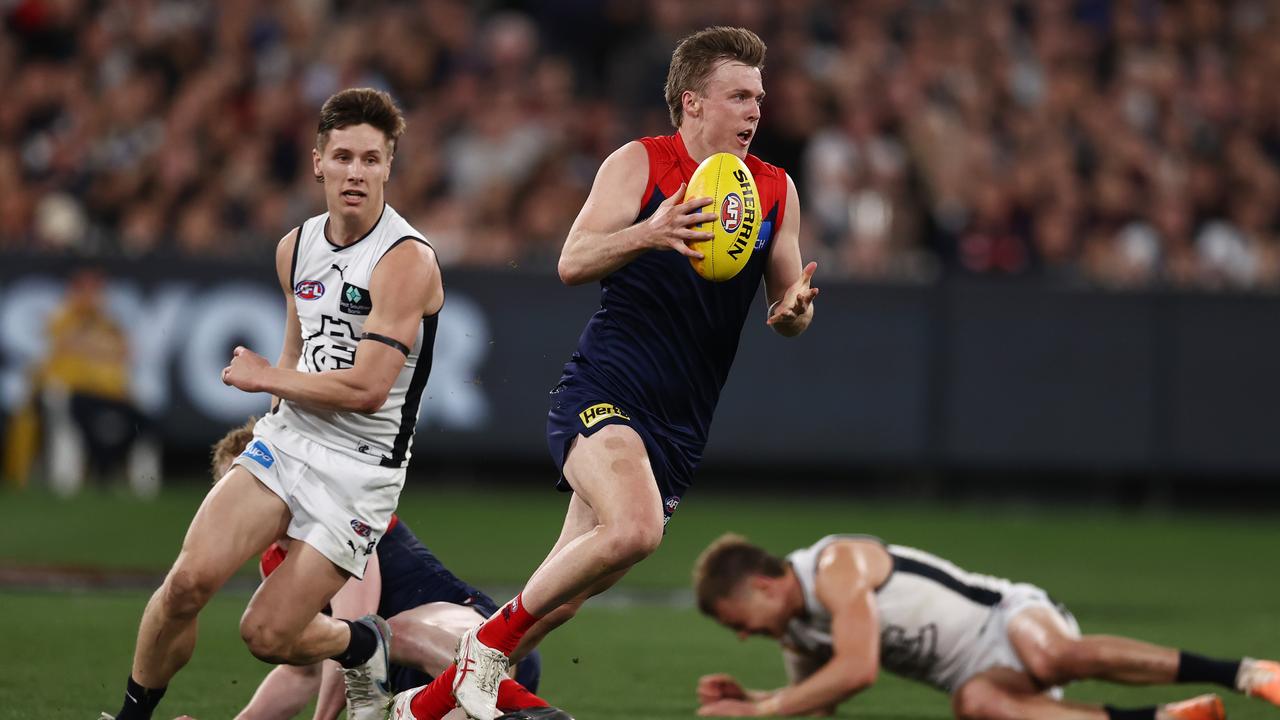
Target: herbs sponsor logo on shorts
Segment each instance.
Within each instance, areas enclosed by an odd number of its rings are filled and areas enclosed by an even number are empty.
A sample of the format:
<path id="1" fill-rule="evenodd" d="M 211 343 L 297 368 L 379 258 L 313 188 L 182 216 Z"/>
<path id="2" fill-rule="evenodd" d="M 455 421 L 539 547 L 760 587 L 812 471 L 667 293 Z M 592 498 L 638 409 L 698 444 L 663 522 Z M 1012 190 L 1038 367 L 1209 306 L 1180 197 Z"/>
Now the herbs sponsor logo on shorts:
<path id="1" fill-rule="evenodd" d="M 623 409 L 612 403 L 598 403 L 580 412 L 579 417 L 586 428 L 589 428 L 601 421 L 613 417 L 617 417 L 624 420 L 630 420 L 629 416 Z"/>
<path id="2" fill-rule="evenodd" d="M 270 468 L 274 463 L 275 459 L 269 448 L 260 440 L 256 440 L 247 447 L 243 453 L 246 456 L 262 465 L 265 468 Z"/>

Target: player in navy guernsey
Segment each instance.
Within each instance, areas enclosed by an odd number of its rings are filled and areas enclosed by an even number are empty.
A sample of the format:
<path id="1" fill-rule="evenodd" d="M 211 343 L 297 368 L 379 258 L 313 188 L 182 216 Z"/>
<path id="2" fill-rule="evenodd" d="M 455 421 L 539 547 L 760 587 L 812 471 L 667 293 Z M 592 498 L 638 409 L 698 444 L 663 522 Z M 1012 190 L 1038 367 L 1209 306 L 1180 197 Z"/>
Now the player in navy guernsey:
<path id="1" fill-rule="evenodd" d="M 761 116 L 765 46 L 755 34 L 742 28 L 711 27 L 684 38 L 674 50 L 665 92 L 676 134 L 630 142 L 607 158 L 566 241 L 558 267 L 565 284 L 602 282 L 601 306 L 588 325 L 552 396 L 547 432 L 551 454 L 561 472 L 560 487 L 573 492 L 560 538 L 519 595 L 459 645 L 457 664 L 425 691 L 398 696 L 393 707 L 433 720 L 443 715 L 450 681 L 458 704 L 473 718 L 488 720 L 494 716 L 494 684 L 511 658 L 520 658 L 554 627 L 570 618 L 585 599 L 604 591 L 655 550 L 700 461 L 719 394 L 729 372 L 748 311 L 763 278 L 769 306 L 768 325 L 789 337 L 805 331 L 813 316 L 811 277 L 817 264 L 802 264 L 798 243 L 800 215 L 796 189 L 784 171 L 747 154 Z M 718 218 L 707 197 L 684 200 L 685 185 L 701 161 L 718 152 L 729 152 L 745 160 L 757 183 L 761 213 L 759 240 L 748 264 L 734 279 L 718 284 L 701 279 L 689 264 L 689 257 L 702 257 L 689 244 L 712 236 L 692 227 Z"/>

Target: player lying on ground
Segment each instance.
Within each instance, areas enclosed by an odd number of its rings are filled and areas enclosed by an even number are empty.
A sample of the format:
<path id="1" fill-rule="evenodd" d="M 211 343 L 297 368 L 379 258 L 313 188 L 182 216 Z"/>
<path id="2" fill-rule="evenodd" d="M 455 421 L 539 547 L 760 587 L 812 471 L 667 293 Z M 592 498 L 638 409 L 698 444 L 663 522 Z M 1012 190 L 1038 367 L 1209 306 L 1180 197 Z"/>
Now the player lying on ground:
<path id="1" fill-rule="evenodd" d="M 451 663 L 458 638 L 496 610 L 496 604 L 487 595 L 456 577 L 426 548 L 404 523 L 394 516 L 388 530 L 370 558 L 363 579 L 352 578 L 330 601 L 333 617 L 356 618 L 373 612 L 386 618 L 395 640 L 390 649 L 390 683 L 395 692 L 426 684 Z M 336 662 L 325 662 L 304 666 L 279 665 L 269 673 L 238 717 L 242 720 L 286 720 L 295 716 L 317 695 L 315 719 L 334 720 L 345 707 L 344 678 Z M 514 711 L 548 706 L 535 694 L 540 677 L 541 657 L 536 651 L 514 666 L 511 678 L 501 681 L 499 710 Z M 254 418 L 230 432 L 214 446 L 212 465 L 214 479 L 222 477 L 253 438 Z M 290 541 L 285 537 L 263 553 L 259 566 L 264 580 L 284 561 Z"/>
<path id="2" fill-rule="evenodd" d="M 1177 703 L 1137 709 L 1092 706 L 1062 701 L 1061 686 L 1074 680 L 1093 679 L 1129 684 L 1214 683 L 1280 705 L 1280 663 L 1263 660 L 1218 660 L 1122 637 L 1081 635 L 1073 616 L 1036 586 L 968 572 L 929 553 L 858 535 L 832 535 L 781 559 L 731 533 L 715 541 L 699 558 L 693 575 L 699 609 L 743 638 L 753 635 L 771 636 L 781 642 L 791 684 L 773 691 L 746 690 L 728 674 L 705 675 L 697 685 L 701 716 L 802 715 L 833 712 L 837 704 L 874 684 L 879 667 L 951 693 L 954 716 L 968 720 L 1218 720 L 1225 716 L 1221 700 L 1212 694 Z"/>

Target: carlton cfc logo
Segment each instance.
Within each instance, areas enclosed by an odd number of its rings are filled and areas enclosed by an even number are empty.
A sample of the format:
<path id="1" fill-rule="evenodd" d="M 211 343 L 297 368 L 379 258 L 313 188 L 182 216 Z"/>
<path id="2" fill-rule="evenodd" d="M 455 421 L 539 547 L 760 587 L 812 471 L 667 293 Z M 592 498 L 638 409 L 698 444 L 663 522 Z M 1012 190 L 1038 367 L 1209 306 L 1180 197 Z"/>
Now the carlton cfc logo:
<path id="1" fill-rule="evenodd" d="M 320 281 L 310 280 L 305 280 L 297 283 L 295 287 L 295 294 L 299 299 L 306 300 L 314 300 L 319 298 L 323 295 L 325 290 L 324 286 Z"/>
<path id="2" fill-rule="evenodd" d="M 720 221 L 723 228 L 726 233 L 734 233 L 740 227 L 742 220 L 742 200 L 740 195 L 736 193 L 730 193 L 723 199 L 720 211 Z"/>

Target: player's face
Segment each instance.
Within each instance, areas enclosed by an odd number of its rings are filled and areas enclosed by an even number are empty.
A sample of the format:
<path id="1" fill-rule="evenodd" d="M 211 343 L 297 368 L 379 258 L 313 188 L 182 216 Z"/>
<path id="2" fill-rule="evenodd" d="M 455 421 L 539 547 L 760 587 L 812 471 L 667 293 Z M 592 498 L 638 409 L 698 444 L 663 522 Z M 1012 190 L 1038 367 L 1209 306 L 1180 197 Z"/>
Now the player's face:
<path id="1" fill-rule="evenodd" d="M 324 148 L 313 150 L 314 173 L 323 178 L 327 206 L 330 213 L 353 217 L 382 212 L 384 186 L 389 178 L 392 159 L 390 144 L 384 133 L 367 123 L 331 130 Z"/>
<path id="2" fill-rule="evenodd" d="M 702 94 L 697 99 L 698 117 L 704 128 L 703 133 L 718 151 L 730 152 L 740 157 L 745 157 L 760 120 L 762 103 L 765 95 L 760 69 L 732 61 L 722 63 L 715 68 L 708 80 Z"/>
<path id="3" fill-rule="evenodd" d="M 748 581 L 733 594 L 717 603 L 714 608 L 716 620 L 733 631 L 742 639 L 757 635 L 775 638 L 781 638 L 785 632 L 788 619 L 782 594 L 775 592 L 772 584 Z"/>

